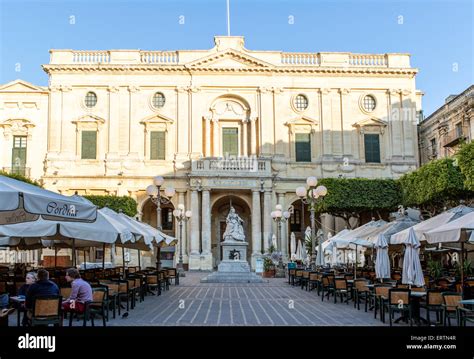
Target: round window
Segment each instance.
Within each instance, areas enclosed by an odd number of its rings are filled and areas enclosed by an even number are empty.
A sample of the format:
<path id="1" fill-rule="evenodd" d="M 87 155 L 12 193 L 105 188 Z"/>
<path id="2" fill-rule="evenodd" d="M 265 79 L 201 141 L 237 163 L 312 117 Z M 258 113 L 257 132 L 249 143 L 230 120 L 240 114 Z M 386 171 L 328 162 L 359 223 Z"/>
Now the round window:
<path id="1" fill-rule="evenodd" d="M 160 92 L 158 92 L 153 95 L 152 102 L 153 107 L 158 108 L 162 108 L 165 104 L 165 96 Z"/>
<path id="2" fill-rule="evenodd" d="M 97 95 L 93 92 L 88 92 L 85 97 L 85 106 L 89 108 L 90 108 L 94 107 L 97 103 Z"/>
<path id="3" fill-rule="evenodd" d="M 307 109 L 308 107 L 308 100 L 306 96 L 301 94 L 300 94 L 295 97 L 294 104 L 297 110 L 302 111 Z"/>
<path id="4" fill-rule="evenodd" d="M 371 112 L 375 109 L 376 105 L 376 102 L 374 97 L 370 95 L 368 95 L 364 97 L 363 102 L 363 106 L 366 112 Z"/>

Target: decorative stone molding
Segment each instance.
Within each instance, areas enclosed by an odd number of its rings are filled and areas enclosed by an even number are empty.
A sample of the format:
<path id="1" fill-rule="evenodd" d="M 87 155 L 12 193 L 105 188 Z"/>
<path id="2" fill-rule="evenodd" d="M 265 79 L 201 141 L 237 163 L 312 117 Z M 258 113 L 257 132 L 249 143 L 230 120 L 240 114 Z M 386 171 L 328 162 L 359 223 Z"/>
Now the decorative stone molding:
<path id="1" fill-rule="evenodd" d="M 26 119 L 9 119 L 0 123 L 0 128 L 3 128 L 4 136 L 7 141 L 11 136 L 27 136 L 28 140 L 31 140 L 32 136 L 32 129 L 37 126 L 30 121 Z"/>
<path id="2" fill-rule="evenodd" d="M 332 90 L 330 89 L 332 88 L 321 88 L 320 91 L 321 94 L 326 95 L 330 94 Z"/>
<path id="3" fill-rule="evenodd" d="M 174 120 L 168 117 L 161 114 L 154 114 L 156 115 L 149 116 L 143 119 L 139 122 L 140 124 L 144 125 L 145 131 L 147 134 L 149 131 L 156 130 L 163 130 L 168 131 L 170 126 L 174 123 Z"/>
<path id="4" fill-rule="evenodd" d="M 357 122 L 352 125 L 354 127 L 358 130 L 360 134 L 369 133 L 377 133 L 384 134 L 385 128 L 387 127 L 388 123 L 384 121 L 377 118 L 368 118 Z"/>
<path id="5" fill-rule="evenodd" d="M 340 94 L 342 95 L 346 95 L 350 93 L 351 91 L 351 89 L 347 88 L 342 88 L 340 89 L 339 90 Z"/>
<path id="6" fill-rule="evenodd" d="M 116 86 L 109 86 L 107 89 L 108 92 L 113 93 L 118 93 L 120 91 L 120 87 Z"/>
<path id="7" fill-rule="evenodd" d="M 105 124 L 106 120 L 98 116 L 94 115 L 84 115 L 77 119 L 72 121 L 71 122 L 76 125 L 76 131 L 80 132 L 78 131 L 85 129 L 93 129 L 99 131 L 101 126 Z"/>
<path id="8" fill-rule="evenodd" d="M 136 93 L 140 91 L 140 88 L 136 86 L 128 86 L 128 91 L 132 93 Z"/>
<path id="9" fill-rule="evenodd" d="M 290 134 L 294 134 L 295 132 L 299 132 L 298 129 L 303 130 L 300 132 L 310 132 L 314 134 L 318 125 L 319 125 L 318 121 L 307 116 L 300 116 L 285 122 L 285 125 L 289 127 Z"/>

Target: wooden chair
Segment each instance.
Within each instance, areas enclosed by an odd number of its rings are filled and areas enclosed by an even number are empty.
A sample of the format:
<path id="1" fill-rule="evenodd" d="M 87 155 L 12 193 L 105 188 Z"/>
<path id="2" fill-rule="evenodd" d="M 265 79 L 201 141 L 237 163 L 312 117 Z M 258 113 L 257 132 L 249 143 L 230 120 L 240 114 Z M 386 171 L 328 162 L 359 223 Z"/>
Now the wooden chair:
<path id="1" fill-rule="evenodd" d="M 374 303 L 374 318 L 376 318 L 378 309 L 380 310 L 380 314 L 382 322 L 385 323 L 385 314 L 384 310 L 385 306 L 389 299 L 389 290 L 393 288 L 391 284 L 380 284 L 374 286 L 373 305 Z"/>
<path id="2" fill-rule="evenodd" d="M 322 290 L 321 296 L 321 300 L 324 301 L 324 298 L 326 294 L 329 300 L 329 297 L 330 293 L 333 293 L 334 295 L 334 285 L 331 283 L 330 276 L 323 276 L 322 279 L 321 292 Z M 327 294 L 324 293 L 327 292 Z"/>
<path id="3" fill-rule="evenodd" d="M 367 312 L 368 306 L 368 304 L 370 300 L 370 290 L 367 286 L 368 282 L 368 280 L 363 278 L 362 279 L 358 279 L 354 280 L 353 292 L 354 300 L 354 308 L 355 308 L 357 304 L 357 309 L 360 310 L 360 299 L 364 299 L 365 305 L 365 312 Z"/>
<path id="4" fill-rule="evenodd" d="M 309 279 L 308 284 L 310 292 L 312 290 L 316 287 L 319 292 L 320 279 L 321 277 L 320 273 L 312 272 L 309 275 Z"/>
<path id="5" fill-rule="evenodd" d="M 412 326 L 412 311 L 410 299 L 410 289 L 394 288 L 389 289 L 389 295 L 388 306 L 389 318 L 390 326 L 392 326 L 393 314 L 396 312 L 408 313 L 409 318 L 410 322 L 410 326 Z"/>
<path id="6" fill-rule="evenodd" d="M 301 283 L 301 289 L 306 288 L 306 290 L 308 290 L 309 282 L 309 278 L 310 272 L 308 271 L 303 271 L 302 276 L 300 281 Z"/>
<path id="7" fill-rule="evenodd" d="M 167 271 L 167 275 L 170 281 L 170 282 L 174 282 L 174 285 L 179 285 L 179 273 L 178 273 L 176 268 L 168 268 Z"/>
<path id="8" fill-rule="evenodd" d="M 420 307 L 426 309 L 427 318 L 427 322 L 429 326 L 431 325 L 430 312 L 435 312 L 436 316 L 437 322 L 442 322 L 442 315 L 444 310 L 443 305 L 444 302 L 442 294 L 439 290 L 427 290 L 426 302 L 420 304 Z"/>
<path id="9" fill-rule="evenodd" d="M 31 320 L 31 326 L 42 325 L 47 325 L 52 324 L 56 326 L 62 325 L 62 315 L 61 311 L 62 299 L 60 296 L 39 296 L 34 299 L 33 306 L 33 310 Z"/>
<path id="10" fill-rule="evenodd" d="M 462 296 L 460 293 L 452 292 L 442 292 L 443 300 L 443 323 L 446 327 L 446 318 L 450 327 L 451 325 L 451 316 L 454 315 L 457 320 L 459 324 L 458 308 L 463 306 L 458 302 L 462 300 Z"/>
<path id="11" fill-rule="evenodd" d="M 346 299 L 345 302 L 347 305 L 350 298 L 349 297 L 349 292 L 348 288 L 347 281 L 346 279 L 335 279 L 334 302 L 335 303 L 337 302 L 336 298 L 337 298 L 338 293 L 342 304 L 344 302 L 343 297 L 347 298 Z"/>
<path id="12" fill-rule="evenodd" d="M 102 316 L 103 326 L 106 327 L 106 318 L 107 316 L 105 311 L 107 303 L 107 295 L 108 289 L 103 287 L 97 287 L 93 289 L 93 300 L 85 303 L 84 322 L 85 327 L 87 320 L 91 319 L 91 325 L 94 326 L 94 318 L 96 314 L 100 314 Z"/>
<path id="13" fill-rule="evenodd" d="M 156 294 L 152 291 L 156 290 L 157 291 L 156 295 L 161 295 L 161 287 L 159 282 L 158 275 L 146 275 L 146 281 L 147 291 L 154 295 Z"/>

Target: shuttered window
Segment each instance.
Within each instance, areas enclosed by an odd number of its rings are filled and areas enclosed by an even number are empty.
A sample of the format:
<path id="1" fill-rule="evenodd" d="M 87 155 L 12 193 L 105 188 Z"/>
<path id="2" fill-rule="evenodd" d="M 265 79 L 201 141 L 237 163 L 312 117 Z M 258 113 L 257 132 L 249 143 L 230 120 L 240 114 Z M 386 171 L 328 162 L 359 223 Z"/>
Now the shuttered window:
<path id="1" fill-rule="evenodd" d="M 310 134 L 308 133 L 296 133 L 295 136 L 295 145 L 296 161 L 299 162 L 311 162 L 311 143 Z"/>
<path id="2" fill-rule="evenodd" d="M 96 159 L 97 155 L 97 132 L 95 131 L 82 131 L 81 152 L 81 159 Z"/>
<path id="3" fill-rule="evenodd" d="M 238 128 L 224 128 L 222 129 L 223 137 L 223 155 L 236 156 L 238 156 Z"/>
<path id="4" fill-rule="evenodd" d="M 365 161 L 368 163 L 380 163 L 380 148 L 379 135 L 377 134 L 364 134 L 365 157 Z"/>
<path id="5" fill-rule="evenodd" d="M 150 136 L 150 159 L 153 160 L 164 160 L 165 158 L 165 146 L 166 142 L 165 141 L 166 137 L 165 135 L 165 131 L 152 131 Z"/>
<path id="6" fill-rule="evenodd" d="M 27 152 L 27 136 L 14 136 L 13 140 L 12 157 L 12 173 L 16 174 L 25 175 L 26 158 Z"/>

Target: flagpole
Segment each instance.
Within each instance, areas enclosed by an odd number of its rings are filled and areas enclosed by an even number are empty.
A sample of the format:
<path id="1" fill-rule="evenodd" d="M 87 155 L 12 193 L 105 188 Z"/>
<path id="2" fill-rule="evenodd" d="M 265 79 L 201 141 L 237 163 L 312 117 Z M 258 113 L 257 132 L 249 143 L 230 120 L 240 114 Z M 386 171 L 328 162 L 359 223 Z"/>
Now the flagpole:
<path id="1" fill-rule="evenodd" d="M 227 0 L 227 36 L 230 36 L 230 0 Z"/>

